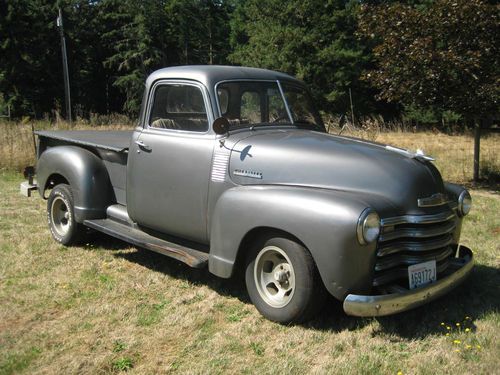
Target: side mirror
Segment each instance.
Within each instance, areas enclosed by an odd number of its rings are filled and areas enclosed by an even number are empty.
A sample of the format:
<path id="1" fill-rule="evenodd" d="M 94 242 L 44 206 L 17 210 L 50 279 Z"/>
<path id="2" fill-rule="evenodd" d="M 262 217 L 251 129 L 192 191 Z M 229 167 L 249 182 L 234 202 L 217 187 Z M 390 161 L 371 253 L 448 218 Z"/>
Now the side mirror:
<path id="1" fill-rule="evenodd" d="M 220 117 L 216 119 L 215 119 L 213 123 L 213 129 L 216 134 L 221 135 L 227 134 L 229 130 L 230 125 L 228 120 L 224 117 Z"/>

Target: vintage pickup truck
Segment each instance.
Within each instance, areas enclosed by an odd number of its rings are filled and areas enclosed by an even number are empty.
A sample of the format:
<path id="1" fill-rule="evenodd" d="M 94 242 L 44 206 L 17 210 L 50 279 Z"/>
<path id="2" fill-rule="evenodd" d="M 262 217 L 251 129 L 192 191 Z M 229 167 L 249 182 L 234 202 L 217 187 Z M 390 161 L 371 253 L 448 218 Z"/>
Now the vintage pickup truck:
<path id="1" fill-rule="evenodd" d="M 462 221 L 471 208 L 471 197 L 464 188 L 443 181 L 431 158 L 421 153 L 347 137 L 328 134 L 304 84 L 288 75 L 263 69 L 222 66 L 186 66 L 161 69 L 151 74 L 147 80 L 138 124 L 134 131 L 38 131 L 36 178 L 22 184 L 21 189 L 27 196 L 35 188 L 47 202 L 48 225 L 55 240 L 65 245 L 74 244 L 89 227 L 137 246 L 158 252 L 195 267 L 207 267 L 210 272 L 220 277 L 244 276 L 251 301 L 266 318 L 282 323 L 301 322 L 315 315 L 328 293 L 343 302 L 344 312 L 356 316 L 381 316 L 408 310 L 443 295 L 464 280 L 473 268 L 473 251 L 459 244 Z"/>

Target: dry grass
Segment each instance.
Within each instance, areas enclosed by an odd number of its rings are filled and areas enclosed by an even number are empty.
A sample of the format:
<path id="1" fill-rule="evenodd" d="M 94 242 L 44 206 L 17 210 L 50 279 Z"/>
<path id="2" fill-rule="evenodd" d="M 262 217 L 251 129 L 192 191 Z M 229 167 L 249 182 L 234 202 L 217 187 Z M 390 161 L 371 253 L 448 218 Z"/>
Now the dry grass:
<path id="1" fill-rule="evenodd" d="M 4 169 L 20 171 L 27 165 L 34 165 L 36 160 L 35 155 L 35 149 L 32 129 L 37 130 L 99 130 L 97 131 L 131 129 L 135 126 L 126 117 L 117 119 L 109 124 L 103 123 L 99 121 L 94 121 L 90 123 L 87 121 L 77 121 L 71 125 L 65 122 L 33 121 L 20 122 L 18 123 L 0 120 L 0 170 Z"/>
<path id="2" fill-rule="evenodd" d="M 475 207 L 465 223 L 463 241 L 476 251 L 478 264 L 473 275 L 463 288 L 425 307 L 396 316 L 378 319 L 358 319 L 345 316 L 338 303 L 332 301 L 315 321 L 302 326 L 287 327 L 272 323 L 262 318 L 247 299 L 243 286 L 239 281 L 218 279 L 204 270 L 195 270 L 159 255 L 134 248 L 103 236 L 95 236 L 88 245 L 68 248 L 56 244 L 50 237 L 45 218 L 45 202 L 37 197 L 28 199 L 18 195 L 19 174 L 0 171 L 0 374 L 24 373 L 37 374 L 104 374 L 128 371 L 135 374 L 174 373 L 204 374 L 209 373 L 374 374 L 420 374 L 495 373 L 500 367 L 499 257 L 500 201 L 498 195 L 478 190 L 472 191 Z"/>

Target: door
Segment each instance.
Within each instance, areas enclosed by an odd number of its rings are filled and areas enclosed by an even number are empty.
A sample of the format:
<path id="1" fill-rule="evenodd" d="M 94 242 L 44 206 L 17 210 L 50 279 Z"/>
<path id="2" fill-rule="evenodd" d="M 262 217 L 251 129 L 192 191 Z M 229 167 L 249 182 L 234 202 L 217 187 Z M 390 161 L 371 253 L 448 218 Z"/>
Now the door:
<path id="1" fill-rule="evenodd" d="M 144 127 L 134 135 L 129 154 L 127 189 L 127 209 L 132 219 L 142 226 L 172 235 L 200 242 L 207 242 L 207 207 L 209 179 L 215 136 L 209 132 L 209 123 L 212 119 L 207 110 L 208 97 L 204 88 L 200 85 L 191 82 L 175 81 L 161 81 L 153 86 L 145 116 Z"/>

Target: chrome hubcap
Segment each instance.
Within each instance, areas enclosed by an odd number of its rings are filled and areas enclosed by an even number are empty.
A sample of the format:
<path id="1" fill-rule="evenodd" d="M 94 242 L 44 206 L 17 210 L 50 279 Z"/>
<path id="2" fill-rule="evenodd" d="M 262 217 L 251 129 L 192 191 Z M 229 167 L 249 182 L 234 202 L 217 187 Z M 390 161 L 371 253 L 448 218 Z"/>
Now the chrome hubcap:
<path id="1" fill-rule="evenodd" d="M 61 197 L 57 197 L 52 201 L 51 212 L 51 218 L 53 225 L 54 230 L 56 231 L 58 235 L 62 236 L 66 235 L 69 229 L 70 218 L 70 214 L 67 205 Z"/>
<path id="2" fill-rule="evenodd" d="M 295 276 L 293 268 L 289 259 L 285 252 L 277 246 L 267 246 L 260 251 L 256 259 L 254 269 L 254 274 L 255 284 L 259 293 L 263 300 L 271 306 L 277 308 L 285 307 L 292 299 L 295 288 Z"/>

